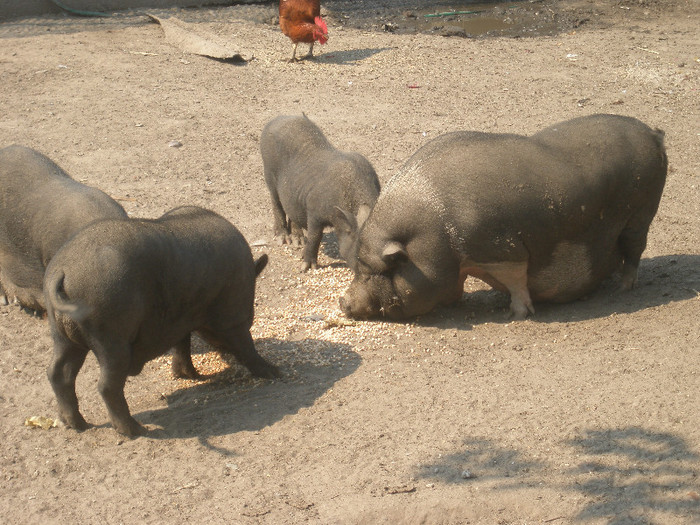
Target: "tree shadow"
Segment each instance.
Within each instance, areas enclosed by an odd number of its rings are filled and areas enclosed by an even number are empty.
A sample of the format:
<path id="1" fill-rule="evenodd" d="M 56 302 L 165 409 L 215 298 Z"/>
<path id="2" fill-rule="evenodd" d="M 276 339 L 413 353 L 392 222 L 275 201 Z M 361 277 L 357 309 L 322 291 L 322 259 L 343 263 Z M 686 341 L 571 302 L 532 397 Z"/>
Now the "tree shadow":
<path id="1" fill-rule="evenodd" d="M 619 276 L 614 276 L 603 282 L 599 288 L 585 298 L 568 303 L 535 303 L 535 315 L 529 317 L 532 321 L 544 323 L 574 322 L 607 317 L 614 313 L 624 314 L 695 298 L 700 294 L 700 255 L 681 255 L 661 256 L 643 259 L 640 264 L 638 285 L 634 290 L 623 292 L 619 291 Z M 417 324 L 444 328 L 469 329 L 474 325 L 484 323 L 510 323 L 509 310 L 510 300 L 508 294 L 488 289 L 465 293 L 460 301 L 450 306 L 441 307 L 417 319 Z"/>
<path id="2" fill-rule="evenodd" d="M 641 518 L 648 512 L 688 516 L 688 523 L 700 521 L 700 496 L 698 492 L 697 472 L 700 456 L 691 450 L 683 439 L 671 433 L 647 430 L 640 427 L 629 427 L 624 429 L 588 430 L 583 436 L 570 440 L 567 444 L 589 458 L 571 470 L 572 483 L 561 488 L 583 494 L 589 501 L 576 516 L 577 520 L 606 519 L 608 524 L 619 525 L 626 523 L 651 523 Z"/>
<path id="3" fill-rule="evenodd" d="M 487 482 L 495 490 L 517 490 L 527 486 L 547 486 L 560 492 L 576 493 L 581 496 L 582 506 L 574 510 L 569 521 L 602 522 L 614 525 L 636 523 L 655 524 L 651 517 L 668 519 L 657 523 L 681 522 L 686 523 L 700 523 L 700 497 L 697 478 L 699 457 L 679 435 L 632 426 L 620 429 L 587 430 L 579 437 L 564 441 L 561 446 L 573 448 L 582 461 L 563 472 L 564 484 L 550 481 L 550 472 L 560 467 L 556 459 L 539 461 L 531 459 L 518 449 L 503 447 L 493 439 L 470 437 L 465 439 L 460 450 L 433 461 L 417 465 L 415 477 L 452 485 Z"/>
<path id="4" fill-rule="evenodd" d="M 508 480 L 518 475 L 542 468 L 542 463 L 526 458 L 517 450 L 503 447 L 491 439 L 470 437 L 465 439 L 461 450 L 452 454 L 441 457 L 437 460 L 417 466 L 416 478 L 440 481 L 450 484 L 468 483 L 475 479 L 483 480 Z"/>
<path id="5" fill-rule="evenodd" d="M 191 386 L 185 386 L 166 396 L 167 408 L 141 412 L 134 417 L 142 423 L 154 425 L 159 428 L 149 430 L 148 437 L 156 439 L 189 438 L 196 437 L 206 447 L 230 456 L 231 451 L 223 450 L 209 443 L 209 437 L 231 434 L 242 431 L 256 431 L 273 424 L 287 415 L 296 413 L 302 408 L 310 406 L 337 381 L 353 373 L 360 366 L 361 358 L 349 345 L 313 339 L 306 339 L 294 342 L 268 338 L 256 339 L 256 347 L 269 350 L 277 356 L 272 360 L 277 364 L 281 362 L 283 377 L 275 380 L 266 380 L 254 378 L 242 367 L 231 361 L 232 367 Z"/>

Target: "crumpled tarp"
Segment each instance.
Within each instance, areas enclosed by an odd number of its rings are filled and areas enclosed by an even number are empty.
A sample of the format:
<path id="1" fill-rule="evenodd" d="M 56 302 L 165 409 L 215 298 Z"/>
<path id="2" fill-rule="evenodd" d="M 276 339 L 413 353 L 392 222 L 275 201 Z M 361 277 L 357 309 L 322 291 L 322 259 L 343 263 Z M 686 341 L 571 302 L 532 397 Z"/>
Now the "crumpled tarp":
<path id="1" fill-rule="evenodd" d="M 243 56 L 238 50 L 234 49 L 232 44 L 219 36 L 203 31 L 194 24 L 188 23 L 173 17 L 162 17 L 148 12 L 149 17 L 162 26 L 166 41 L 185 52 L 222 60 L 234 62 L 245 62 L 252 58 Z"/>

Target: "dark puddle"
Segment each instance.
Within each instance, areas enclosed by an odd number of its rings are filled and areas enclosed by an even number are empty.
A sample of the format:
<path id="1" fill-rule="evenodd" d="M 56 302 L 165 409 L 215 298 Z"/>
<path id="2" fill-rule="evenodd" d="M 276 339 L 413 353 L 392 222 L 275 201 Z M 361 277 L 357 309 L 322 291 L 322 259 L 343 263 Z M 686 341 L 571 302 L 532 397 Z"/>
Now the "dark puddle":
<path id="1" fill-rule="evenodd" d="M 558 33 L 566 26 L 571 26 L 559 15 L 556 3 L 552 0 L 518 0 L 485 2 L 480 0 L 426 0 L 422 1 L 390 0 L 377 2 L 372 9 L 361 0 L 351 4 L 342 0 L 328 0 L 326 5 L 329 10 L 343 25 L 364 29 L 378 29 L 399 34 L 428 33 L 471 38 L 486 36 L 508 36 L 513 37 L 549 35 Z"/>

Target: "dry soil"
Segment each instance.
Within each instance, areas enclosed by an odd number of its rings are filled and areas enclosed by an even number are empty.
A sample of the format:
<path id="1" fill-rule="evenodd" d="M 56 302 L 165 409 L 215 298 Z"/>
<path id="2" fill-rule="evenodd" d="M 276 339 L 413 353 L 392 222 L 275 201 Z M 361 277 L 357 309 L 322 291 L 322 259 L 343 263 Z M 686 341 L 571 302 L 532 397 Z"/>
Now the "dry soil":
<path id="1" fill-rule="evenodd" d="M 77 381 L 81 410 L 94 427 L 81 433 L 59 426 L 46 429 L 24 426 L 30 416 L 56 417 L 56 404 L 45 373 L 52 351 L 47 322 L 13 306 L 0 307 L 0 510 L 4 523 L 405 523 L 448 524 L 623 523 L 683 524 L 700 522 L 700 369 L 697 350 L 700 337 L 699 51 L 697 1 L 565 1 L 491 5 L 490 11 L 423 23 L 424 11 L 445 9 L 438 2 L 324 2 L 331 38 L 313 60 L 288 64 L 291 46 L 275 24 L 275 4 L 158 11 L 232 44 L 249 62 L 231 63 L 189 54 L 165 40 L 163 29 L 138 10 L 103 18 L 48 16 L 0 23 L 0 147 L 18 142 L 46 153 L 77 179 L 117 197 L 132 217 L 155 217 L 182 203 L 210 207 L 230 219 L 271 262 L 258 283 L 256 320 L 252 330 L 259 351 L 284 371 L 282 380 L 256 380 L 197 341 L 195 365 L 212 377 L 202 382 L 172 379 L 167 355 L 127 382 L 126 395 L 134 416 L 149 428 L 149 435 L 131 440 L 114 433 L 96 387 L 99 366 L 90 355 Z M 507 320 L 508 297 L 470 279 L 461 302 L 407 323 L 349 322 L 336 305 L 352 277 L 327 234 L 319 269 L 300 275 L 299 250 L 271 245 L 271 214 L 258 145 L 261 128 L 276 115 L 306 112 L 338 147 L 367 155 L 384 183 L 420 145 L 444 132 L 466 129 L 527 134 L 566 118 L 601 112 L 631 115 L 665 131 L 671 169 L 641 265 L 638 289 L 617 294 L 614 279 L 585 300 L 565 305 L 537 305 L 536 315 L 521 323 Z M 473 29 L 472 16 L 498 21 L 491 33 Z"/>

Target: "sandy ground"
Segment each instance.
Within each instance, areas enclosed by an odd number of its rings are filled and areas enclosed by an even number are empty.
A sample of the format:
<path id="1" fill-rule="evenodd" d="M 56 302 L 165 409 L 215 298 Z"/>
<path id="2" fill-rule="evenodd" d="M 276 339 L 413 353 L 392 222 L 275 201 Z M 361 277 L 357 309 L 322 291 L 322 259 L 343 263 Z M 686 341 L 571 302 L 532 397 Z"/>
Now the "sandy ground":
<path id="1" fill-rule="evenodd" d="M 59 426 L 46 430 L 24 426 L 30 416 L 56 417 L 56 403 L 45 374 L 52 350 L 47 324 L 14 306 L 0 307 L 0 511 L 5 523 L 443 523 L 458 524 L 609 523 L 700 524 L 700 367 L 697 362 L 700 333 L 699 57 L 696 1 L 542 2 L 495 16 L 539 16 L 549 24 L 541 34 L 516 38 L 496 32 L 479 38 L 441 37 L 446 21 L 421 32 L 405 30 L 414 15 L 401 3 L 326 2 L 331 38 L 314 61 L 286 63 L 292 47 L 274 23 L 275 5 L 163 11 L 234 44 L 251 62 L 234 64 L 188 54 L 165 41 L 162 28 L 136 11 L 106 19 L 46 17 L 0 23 L 0 146 L 22 143 L 48 154 L 77 179 L 111 193 L 135 217 L 155 217 L 182 203 L 210 207 L 230 219 L 271 262 L 258 283 L 256 321 L 252 330 L 259 352 L 283 369 L 283 380 L 256 380 L 197 341 L 195 365 L 213 377 L 206 381 L 173 380 L 166 355 L 127 383 L 126 396 L 135 417 L 149 427 L 149 435 L 131 441 L 113 432 L 96 388 L 98 365 L 90 355 L 77 381 L 81 410 L 93 427 L 81 434 Z M 347 322 L 336 304 L 351 279 L 328 234 L 320 269 L 300 275 L 300 251 L 271 245 L 271 214 L 258 146 L 260 130 L 272 117 L 304 111 L 338 148 L 359 151 L 372 161 L 383 183 L 422 144 L 444 132 L 465 129 L 526 133 L 575 116 L 603 112 L 631 115 L 665 131 L 671 171 L 641 266 L 639 288 L 620 295 L 611 281 L 586 300 L 564 305 L 537 305 L 537 315 L 523 322 L 507 321 L 508 297 L 468 280 L 462 302 L 408 323 Z"/>

